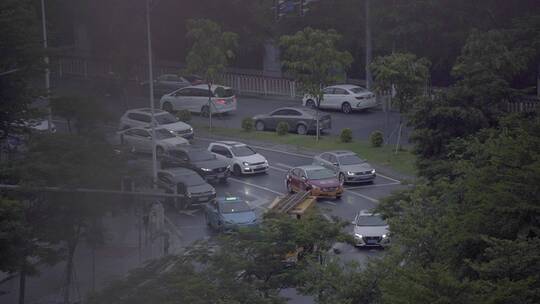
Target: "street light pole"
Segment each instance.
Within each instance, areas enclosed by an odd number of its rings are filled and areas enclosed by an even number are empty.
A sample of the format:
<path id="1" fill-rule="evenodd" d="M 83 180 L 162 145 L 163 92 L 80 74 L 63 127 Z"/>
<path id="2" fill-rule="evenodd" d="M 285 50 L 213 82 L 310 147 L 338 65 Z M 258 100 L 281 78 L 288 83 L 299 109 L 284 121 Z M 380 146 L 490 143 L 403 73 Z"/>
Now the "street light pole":
<path id="1" fill-rule="evenodd" d="M 153 187 L 156 188 L 157 186 L 157 156 L 155 136 L 154 103 L 154 87 L 153 74 L 152 51 L 151 35 L 150 12 L 150 0 L 146 0 L 146 14 L 147 36 L 148 59 L 149 73 L 149 83 L 150 99 L 151 117 L 152 149 L 152 171 Z"/>
<path id="2" fill-rule="evenodd" d="M 49 102 L 50 102 L 49 98 L 50 92 L 50 77 L 49 62 L 49 58 L 47 53 L 44 58 L 45 65 L 45 84 L 46 96 L 48 107 L 48 132 L 52 134 L 52 111 Z M 46 52 L 47 51 L 48 45 L 47 36 L 46 23 L 45 0 L 41 0 L 42 22 L 43 42 L 43 46 Z"/>

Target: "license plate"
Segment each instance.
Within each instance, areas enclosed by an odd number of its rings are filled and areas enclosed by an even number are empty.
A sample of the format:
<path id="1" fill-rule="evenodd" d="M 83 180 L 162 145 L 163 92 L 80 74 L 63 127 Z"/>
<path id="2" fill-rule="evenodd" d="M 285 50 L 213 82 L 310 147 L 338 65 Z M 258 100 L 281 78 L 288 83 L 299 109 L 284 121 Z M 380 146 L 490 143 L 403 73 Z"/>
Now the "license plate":
<path id="1" fill-rule="evenodd" d="M 367 243 L 370 244 L 375 244 L 376 242 L 376 240 L 367 240 Z"/>

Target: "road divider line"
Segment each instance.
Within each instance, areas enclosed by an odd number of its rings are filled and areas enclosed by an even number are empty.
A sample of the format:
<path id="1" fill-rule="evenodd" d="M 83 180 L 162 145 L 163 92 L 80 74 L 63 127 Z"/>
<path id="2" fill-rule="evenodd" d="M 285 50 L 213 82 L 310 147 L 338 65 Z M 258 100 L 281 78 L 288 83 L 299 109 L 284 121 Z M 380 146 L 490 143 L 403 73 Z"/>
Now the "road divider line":
<path id="1" fill-rule="evenodd" d="M 347 190 L 353 190 L 370 188 L 381 187 L 397 185 L 402 184 L 399 182 L 392 182 L 394 183 L 376 184 L 361 186 L 356 186 L 344 188 Z"/>
<path id="2" fill-rule="evenodd" d="M 333 206 L 337 206 L 337 204 L 333 202 L 324 200 L 322 201 L 318 201 L 318 203 L 323 203 L 328 204 Z"/>
<path id="3" fill-rule="evenodd" d="M 266 187 L 254 184 L 247 182 L 234 178 L 229 177 L 228 180 L 235 181 L 235 182 L 247 185 L 253 187 L 263 190 L 279 195 L 284 195 L 285 193 L 280 192 Z"/>
<path id="4" fill-rule="evenodd" d="M 289 171 L 281 168 L 280 168 L 272 166 L 269 166 L 270 169 L 276 170 L 282 172 L 287 172 Z"/>
<path id="5" fill-rule="evenodd" d="M 353 192 L 355 191 L 350 191 L 346 189 L 344 192 L 346 192 L 350 194 L 358 196 L 375 203 L 379 203 L 379 200 L 376 199 L 359 193 Z"/>

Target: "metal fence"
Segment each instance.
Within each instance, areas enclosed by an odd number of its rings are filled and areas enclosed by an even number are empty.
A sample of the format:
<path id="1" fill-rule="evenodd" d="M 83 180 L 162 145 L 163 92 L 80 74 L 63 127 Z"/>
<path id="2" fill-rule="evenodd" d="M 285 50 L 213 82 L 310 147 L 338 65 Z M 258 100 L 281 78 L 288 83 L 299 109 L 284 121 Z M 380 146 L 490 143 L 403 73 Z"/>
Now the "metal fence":
<path id="1" fill-rule="evenodd" d="M 272 77 L 261 76 L 259 71 L 252 73 L 249 70 L 243 71 L 238 68 L 220 75 L 222 84 L 231 87 L 240 94 L 274 95 L 295 98 L 298 93 L 295 81 L 289 79 Z M 73 57 L 63 57 L 61 58 L 56 58 L 52 61 L 51 68 L 52 76 L 57 78 L 72 77 L 76 77 L 86 79 L 107 78 L 114 79 L 116 76 L 112 64 L 104 60 Z M 146 65 L 142 64 L 135 64 L 130 69 L 131 71 L 129 80 L 139 83 L 148 79 L 148 69 Z M 178 65 L 162 65 L 156 64 L 154 70 L 157 75 L 172 73 L 177 73 L 183 68 Z"/>

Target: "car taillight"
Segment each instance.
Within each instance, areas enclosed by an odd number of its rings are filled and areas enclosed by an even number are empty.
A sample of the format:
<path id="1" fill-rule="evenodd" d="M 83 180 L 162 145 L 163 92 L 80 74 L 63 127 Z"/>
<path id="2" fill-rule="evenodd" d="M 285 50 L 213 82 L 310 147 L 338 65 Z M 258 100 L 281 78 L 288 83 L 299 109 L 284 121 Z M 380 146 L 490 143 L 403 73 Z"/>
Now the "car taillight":
<path id="1" fill-rule="evenodd" d="M 223 99 L 217 99 L 215 102 L 215 103 L 224 105 L 225 103 L 226 105 L 226 101 Z"/>

